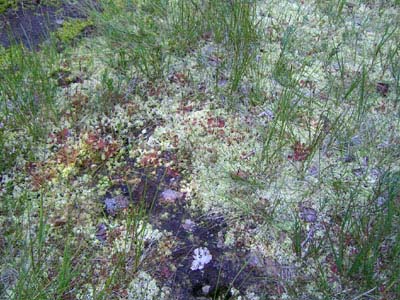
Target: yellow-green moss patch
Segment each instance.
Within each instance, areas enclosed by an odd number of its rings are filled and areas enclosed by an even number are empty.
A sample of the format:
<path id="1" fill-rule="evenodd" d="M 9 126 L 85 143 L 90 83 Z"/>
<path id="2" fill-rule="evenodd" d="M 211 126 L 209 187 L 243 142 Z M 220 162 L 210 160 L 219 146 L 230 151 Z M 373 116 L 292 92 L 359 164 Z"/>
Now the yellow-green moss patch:
<path id="1" fill-rule="evenodd" d="M 79 20 L 72 20 L 64 22 L 62 26 L 56 33 L 56 35 L 57 39 L 64 43 L 68 43 L 70 42 L 83 32 L 83 30 L 89 26 L 93 25 L 93 22 L 89 20 L 83 20 L 77 19 Z"/>

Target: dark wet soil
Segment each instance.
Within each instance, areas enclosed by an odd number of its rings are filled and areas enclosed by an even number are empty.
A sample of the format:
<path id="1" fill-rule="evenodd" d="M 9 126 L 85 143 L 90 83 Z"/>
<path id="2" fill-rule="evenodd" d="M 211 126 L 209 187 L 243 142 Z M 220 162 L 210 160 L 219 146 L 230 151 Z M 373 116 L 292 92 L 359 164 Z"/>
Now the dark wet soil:
<path id="1" fill-rule="evenodd" d="M 9 9 L 0 15 L 0 44 L 5 47 L 9 47 L 12 43 L 21 43 L 30 49 L 35 49 L 45 40 L 49 37 L 49 33 L 62 25 L 62 23 L 70 18 L 84 18 L 86 17 L 83 6 L 77 2 L 77 4 L 69 4 L 63 1 L 57 6 L 51 6 L 39 4 L 32 2 L 29 6 L 20 4 L 15 8 Z"/>
<path id="2" fill-rule="evenodd" d="M 249 286 L 256 286 L 264 290 L 268 289 L 268 284 L 265 272 L 249 264 L 249 251 L 245 249 L 244 245 L 224 246 L 223 237 L 227 230 L 228 226 L 222 215 L 215 215 L 204 216 L 189 209 L 185 195 L 181 198 L 172 203 L 166 203 L 162 201 L 162 192 L 168 189 L 179 190 L 180 177 L 169 174 L 167 169 L 159 166 L 153 173 L 143 169 L 137 170 L 141 175 L 140 183 L 132 191 L 127 185 L 114 186 L 107 194 L 105 199 L 118 194 L 124 195 L 136 204 L 144 202 L 149 215 L 149 220 L 154 228 L 172 233 L 171 237 L 174 241 L 174 246 L 169 256 L 156 258 L 147 264 L 153 277 L 157 279 L 160 286 L 169 286 L 174 294 L 174 298 L 179 300 L 232 299 L 230 292 L 232 286 L 243 294 Z M 205 265 L 203 270 L 191 270 L 194 249 L 205 246 L 210 252 L 212 256 L 211 262 Z M 191 226 L 185 226 L 189 220 Z"/>

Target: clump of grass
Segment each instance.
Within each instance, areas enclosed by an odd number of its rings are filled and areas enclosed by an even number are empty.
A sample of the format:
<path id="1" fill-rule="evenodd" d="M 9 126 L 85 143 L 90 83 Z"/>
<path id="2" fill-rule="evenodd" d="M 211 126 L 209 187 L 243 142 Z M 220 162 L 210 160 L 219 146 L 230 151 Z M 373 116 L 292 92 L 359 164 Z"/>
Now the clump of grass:
<path id="1" fill-rule="evenodd" d="M 130 65 L 134 65 L 141 74 L 151 79 L 160 79 L 168 73 L 170 62 L 175 56 L 185 56 L 202 41 L 215 41 L 225 51 L 223 69 L 216 72 L 223 72 L 229 79 L 229 87 L 230 93 L 236 93 L 243 79 L 250 74 L 251 68 L 256 67 L 255 61 L 260 35 L 259 30 L 261 22 L 257 20 L 255 1 L 196 1 L 172 3 L 164 1 L 125 1 L 114 3 L 106 1 L 102 3 L 104 12 L 94 14 L 93 19 L 97 27 L 105 34 L 107 43 L 113 47 L 115 56 L 119 57 L 116 61 L 124 61 Z"/>
<path id="2" fill-rule="evenodd" d="M 398 201 L 399 193 L 398 184 L 399 176 L 398 172 L 388 170 L 381 178 L 374 195 L 368 200 L 368 207 L 360 207 L 356 195 L 362 192 L 357 188 L 353 189 L 343 209 L 337 216 L 338 229 L 327 229 L 327 241 L 328 256 L 333 258 L 332 265 L 333 270 L 345 280 L 350 284 L 357 283 L 360 290 L 368 290 L 372 293 L 378 289 L 391 297 L 400 293 L 397 287 L 399 282 L 398 263 L 394 258 L 399 252 L 399 238 L 400 234 L 398 230 L 399 214 L 399 205 Z M 319 274 L 323 275 L 326 271 L 321 270 Z M 342 186 L 343 190 L 349 187 Z M 337 183 L 336 188 L 340 188 Z"/>
<path id="3" fill-rule="evenodd" d="M 192 1 L 188 4 L 179 6 L 173 10 L 172 14 L 177 16 L 173 21 L 173 32 L 177 37 L 172 36 L 171 41 L 179 41 L 183 40 L 190 41 L 192 46 L 196 40 L 213 41 L 217 46 L 221 55 L 221 61 L 218 65 L 215 71 L 215 91 L 217 94 L 219 89 L 218 84 L 220 77 L 227 78 L 228 82 L 229 105 L 233 107 L 238 99 L 236 95 L 246 79 L 251 80 L 258 67 L 256 60 L 260 43 L 261 35 L 262 20 L 258 19 L 255 1 Z M 182 47 L 180 48 L 186 49 L 188 45 Z"/>
<path id="4" fill-rule="evenodd" d="M 13 136 L 12 131 L 16 134 L 22 134 L 21 137 L 28 145 L 30 140 L 33 144 L 45 136 L 48 129 L 47 125 L 56 123 L 57 117 L 57 110 L 55 106 L 56 98 L 55 98 L 57 86 L 50 76 L 58 62 L 58 54 L 53 46 L 46 47 L 40 52 L 32 52 L 21 45 L 14 45 L 7 49 L 0 49 L 1 54 L 0 67 L 0 117 L 2 124 L 1 130 L 3 149 L 1 158 L 2 162 L 0 169 L 3 170 L 14 163 L 12 157 L 18 156 L 19 149 L 7 149 L 7 137 Z M 24 150 L 29 150 L 24 154 L 29 154 L 30 145 Z M 20 150 L 24 149 L 25 147 L 21 147 Z"/>
<path id="5" fill-rule="evenodd" d="M 1 270 L 3 274 L 9 270 L 14 270 L 15 274 L 14 282 L 6 284 L 2 282 L 4 289 L 1 296 L 10 299 L 24 299 L 29 298 L 46 299 L 50 297 L 56 299 L 66 293 L 72 278 L 76 269 L 72 264 L 73 255 L 68 240 L 64 245 L 60 253 L 54 253 L 54 248 L 47 247 L 47 240 L 50 234 L 50 228 L 46 221 L 48 214 L 43 205 L 43 195 L 24 191 L 18 198 L 14 198 L 10 195 L 4 195 L 5 202 L 1 207 L 3 217 L 7 218 L 9 223 L 6 233 L 6 242 L 5 255 L 9 261 L 2 259 L 2 264 L 6 267 Z M 54 258 L 58 258 L 59 254 L 62 259 L 60 264 L 53 265 L 57 270 L 51 269 L 48 260 Z M 40 198 L 39 207 L 32 206 L 32 200 L 38 196 Z M 49 282 L 49 272 L 57 272 L 57 278 Z M 10 219 L 13 214 L 18 220 L 18 222 L 14 222 Z M 9 201 L 16 202 L 10 206 Z M 38 219 L 34 217 L 37 213 Z"/>
<path id="6" fill-rule="evenodd" d="M 162 1 L 130 1 L 116 2 L 102 2 L 103 13 L 94 13 L 92 16 L 93 21 L 97 28 L 103 33 L 110 48 L 113 48 L 117 56 L 120 55 L 122 61 L 128 61 L 132 64 L 143 74 L 149 78 L 153 79 L 160 78 L 165 73 L 165 67 L 167 63 L 166 58 L 165 32 L 167 27 L 167 4 Z"/>

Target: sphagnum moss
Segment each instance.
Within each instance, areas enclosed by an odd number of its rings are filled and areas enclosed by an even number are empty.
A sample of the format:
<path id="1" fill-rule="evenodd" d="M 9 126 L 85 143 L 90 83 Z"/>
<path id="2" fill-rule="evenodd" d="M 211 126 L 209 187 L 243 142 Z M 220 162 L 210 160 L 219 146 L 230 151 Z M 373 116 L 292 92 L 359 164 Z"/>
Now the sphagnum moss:
<path id="1" fill-rule="evenodd" d="M 62 42 L 65 43 L 69 43 L 79 36 L 86 28 L 93 25 L 93 22 L 89 20 L 81 20 L 71 19 L 73 20 L 64 21 L 61 28 L 57 30 L 55 34 L 58 39 Z"/>

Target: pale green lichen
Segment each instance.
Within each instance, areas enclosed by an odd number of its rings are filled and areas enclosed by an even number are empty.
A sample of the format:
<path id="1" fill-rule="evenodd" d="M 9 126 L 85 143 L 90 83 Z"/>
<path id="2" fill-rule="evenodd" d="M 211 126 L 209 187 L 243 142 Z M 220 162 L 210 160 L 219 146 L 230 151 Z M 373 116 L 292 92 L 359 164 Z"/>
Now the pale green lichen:
<path id="1" fill-rule="evenodd" d="M 236 228 L 230 228 L 226 233 L 224 239 L 224 245 L 227 247 L 232 247 L 235 243 L 236 240 L 235 237 Z"/>
<path id="2" fill-rule="evenodd" d="M 160 289 L 157 284 L 156 280 L 151 277 L 147 272 L 140 271 L 132 281 L 129 285 L 128 292 L 128 300 L 155 300 L 160 299 L 162 300 L 171 299 L 167 296 L 170 296 L 170 291 L 164 288 Z"/>
<path id="3" fill-rule="evenodd" d="M 129 253 L 133 248 L 134 250 L 139 239 L 141 243 L 146 242 L 151 245 L 161 240 L 164 235 L 164 233 L 157 229 L 155 229 L 148 223 L 142 220 L 138 220 L 137 228 L 135 228 L 135 233 L 131 233 L 127 232 L 127 222 L 123 219 L 118 225 L 120 236 L 113 241 L 112 253 Z M 142 254 L 141 260 L 145 259 L 145 253 Z"/>

